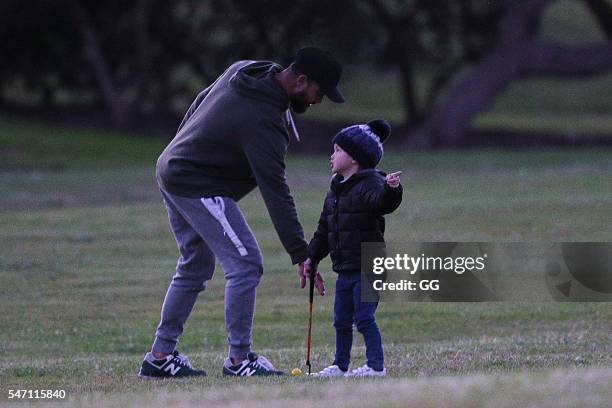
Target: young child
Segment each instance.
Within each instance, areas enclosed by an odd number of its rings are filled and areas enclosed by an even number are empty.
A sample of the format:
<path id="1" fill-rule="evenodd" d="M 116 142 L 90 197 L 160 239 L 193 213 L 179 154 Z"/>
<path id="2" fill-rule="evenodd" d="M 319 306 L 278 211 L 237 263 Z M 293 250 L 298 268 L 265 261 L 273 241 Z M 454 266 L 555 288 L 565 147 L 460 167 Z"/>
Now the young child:
<path id="1" fill-rule="evenodd" d="M 385 223 L 383 215 L 393 212 L 400 205 L 402 198 L 402 187 L 400 183 L 400 171 L 386 175 L 375 168 L 383 156 L 383 144 L 390 134 L 390 127 L 385 120 L 373 120 L 364 125 L 354 125 L 341 130 L 333 139 L 333 153 L 330 159 L 331 170 L 335 175 L 332 180 L 330 190 L 326 197 L 316 232 L 309 245 L 309 258 L 307 262 L 314 273 L 320 260 L 330 254 L 334 271 L 338 273 L 334 305 L 334 326 L 336 330 L 336 352 L 333 364 L 315 375 L 325 377 L 346 376 L 351 377 L 386 376 L 380 331 L 374 318 L 378 302 L 361 302 L 361 242 L 384 242 Z M 365 339 L 367 364 L 348 372 L 353 336 L 353 323 Z"/>

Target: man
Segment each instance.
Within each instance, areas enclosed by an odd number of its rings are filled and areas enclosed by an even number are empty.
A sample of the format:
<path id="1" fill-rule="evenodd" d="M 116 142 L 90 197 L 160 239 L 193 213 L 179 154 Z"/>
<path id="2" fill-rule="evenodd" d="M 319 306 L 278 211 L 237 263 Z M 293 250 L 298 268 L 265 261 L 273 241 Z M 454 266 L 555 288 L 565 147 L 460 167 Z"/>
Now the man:
<path id="1" fill-rule="evenodd" d="M 299 50 L 294 62 L 285 69 L 277 64 L 265 61 L 240 61 L 233 64 L 211 85 L 198 95 L 186 114 L 175 137 L 162 153 L 157 162 L 157 180 L 180 253 L 175 275 L 166 294 L 152 350 L 145 357 L 139 373 L 140 378 L 203 376 L 206 372 L 192 368 L 187 357 L 178 353 L 176 345 L 197 297 L 213 274 L 216 258 L 220 262 L 226 278 L 225 297 L 225 317 L 229 351 L 223 367 L 223 374 L 232 376 L 281 375 L 266 358 L 251 352 L 253 316 L 256 290 L 263 272 L 262 256 L 257 241 L 236 203 L 254 188 L 258 186 L 281 242 L 302 278 L 311 271 L 307 264 L 307 245 L 285 177 L 285 156 L 291 133 L 298 137 L 290 112 L 303 113 L 312 105 L 321 102 L 324 96 L 337 103 L 345 101 L 337 87 L 342 71 L 340 64 L 327 52 L 313 47 Z M 323 279 L 316 273 L 315 280 L 320 294 L 324 292 Z"/>

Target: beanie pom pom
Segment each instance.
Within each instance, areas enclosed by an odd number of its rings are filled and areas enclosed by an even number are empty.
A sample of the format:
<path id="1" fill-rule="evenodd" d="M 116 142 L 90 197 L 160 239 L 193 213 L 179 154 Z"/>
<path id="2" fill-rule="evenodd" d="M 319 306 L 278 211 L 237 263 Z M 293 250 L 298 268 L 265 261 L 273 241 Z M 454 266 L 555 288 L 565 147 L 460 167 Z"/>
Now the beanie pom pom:
<path id="1" fill-rule="evenodd" d="M 390 135 L 391 131 L 391 128 L 387 121 L 383 119 L 375 119 L 368 122 L 367 124 L 370 128 L 379 138 L 382 144 L 386 141 Z"/>

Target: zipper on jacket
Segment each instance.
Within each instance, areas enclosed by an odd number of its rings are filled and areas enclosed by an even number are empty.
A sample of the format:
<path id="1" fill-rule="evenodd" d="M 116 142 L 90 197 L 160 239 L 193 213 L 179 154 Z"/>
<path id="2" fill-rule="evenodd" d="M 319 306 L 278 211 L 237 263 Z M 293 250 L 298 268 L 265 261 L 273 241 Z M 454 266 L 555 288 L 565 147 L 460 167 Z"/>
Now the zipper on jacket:
<path id="1" fill-rule="evenodd" d="M 336 235 L 336 248 L 334 249 L 338 250 L 340 246 L 340 240 L 338 224 L 338 196 L 334 196 L 334 227 Z"/>

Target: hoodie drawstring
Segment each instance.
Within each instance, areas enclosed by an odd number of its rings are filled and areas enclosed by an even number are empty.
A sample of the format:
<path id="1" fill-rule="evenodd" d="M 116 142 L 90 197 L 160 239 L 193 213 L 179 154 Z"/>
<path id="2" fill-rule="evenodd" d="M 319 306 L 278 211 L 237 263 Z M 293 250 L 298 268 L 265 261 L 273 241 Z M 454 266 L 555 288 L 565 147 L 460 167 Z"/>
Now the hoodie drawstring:
<path id="1" fill-rule="evenodd" d="M 287 122 L 290 126 L 297 141 L 299 142 L 300 140 L 300 136 L 295 125 L 290 109 L 287 109 L 286 114 L 286 120 Z"/>

